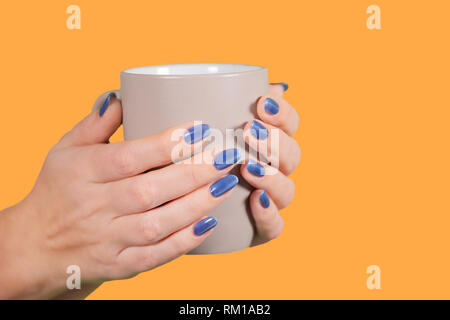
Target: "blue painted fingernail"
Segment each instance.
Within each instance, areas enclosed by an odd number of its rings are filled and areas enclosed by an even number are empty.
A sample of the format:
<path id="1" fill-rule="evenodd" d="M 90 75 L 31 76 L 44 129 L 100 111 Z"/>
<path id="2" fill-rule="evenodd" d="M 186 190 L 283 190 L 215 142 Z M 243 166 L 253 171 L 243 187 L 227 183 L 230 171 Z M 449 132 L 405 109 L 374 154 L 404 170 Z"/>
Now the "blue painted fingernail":
<path id="1" fill-rule="evenodd" d="M 198 236 L 199 236 L 205 233 L 213 228 L 217 225 L 217 219 L 214 217 L 211 216 L 207 217 L 198 222 L 194 227 L 194 234 Z"/>
<path id="2" fill-rule="evenodd" d="M 289 89 L 289 85 L 288 84 L 283 82 L 278 82 L 280 83 L 271 83 L 271 85 L 280 85 L 282 86 L 284 91 L 287 91 Z"/>
<path id="3" fill-rule="evenodd" d="M 102 106 L 100 107 L 99 112 L 99 116 L 102 117 L 104 113 L 105 113 L 108 108 L 110 104 L 111 97 L 116 97 L 115 93 L 110 93 L 106 98 Z"/>
<path id="4" fill-rule="evenodd" d="M 201 140 L 209 136 L 211 132 L 210 126 L 207 124 L 200 124 L 192 127 L 185 132 L 184 137 L 186 143 L 191 144 L 192 144 Z"/>
<path id="5" fill-rule="evenodd" d="M 265 168 L 259 163 L 251 159 L 250 159 L 247 164 L 247 170 L 251 173 L 256 176 L 261 177 L 265 175 Z"/>
<path id="6" fill-rule="evenodd" d="M 278 103 L 274 100 L 268 97 L 267 97 L 265 101 L 265 111 L 270 114 L 277 114 L 279 111 L 279 107 Z"/>
<path id="7" fill-rule="evenodd" d="M 238 162 L 241 157 L 240 151 L 236 148 L 232 148 L 234 149 L 228 149 L 223 151 L 214 157 L 214 165 L 216 169 L 221 170 L 226 168 Z"/>
<path id="8" fill-rule="evenodd" d="M 268 131 L 263 125 L 258 122 L 254 120 L 253 119 L 250 129 L 251 134 L 257 138 L 257 139 L 264 140 L 268 137 Z"/>
<path id="9" fill-rule="evenodd" d="M 236 175 L 229 175 L 217 181 L 212 185 L 211 184 L 210 191 L 211 195 L 215 197 L 218 197 L 235 187 L 237 185 L 239 181 Z"/>
<path id="10" fill-rule="evenodd" d="M 270 205 L 270 201 L 265 190 L 263 190 L 260 195 L 259 198 L 260 204 L 261 204 L 263 208 L 268 208 Z"/>

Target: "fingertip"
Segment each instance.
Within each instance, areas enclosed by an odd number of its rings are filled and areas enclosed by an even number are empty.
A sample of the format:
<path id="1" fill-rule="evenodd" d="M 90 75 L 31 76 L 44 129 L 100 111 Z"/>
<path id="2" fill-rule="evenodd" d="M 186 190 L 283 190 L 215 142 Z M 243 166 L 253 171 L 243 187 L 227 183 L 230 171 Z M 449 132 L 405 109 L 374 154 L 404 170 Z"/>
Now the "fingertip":
<path id="1" fill-rule="evenodd" d="M 270 85 L 275 87 L 280 88 L 285 92 L 289 89 L 289 85 L 287 83 L 283 82 L 279 82 L 275 83 L 270 83 Z"/>
<path id="2" fill-rule="evenodd" d="M 258 211 L 263 211 L 270 208 L 273 204 L 268 194 L 265 190 L 266 189 L 257 189 L 252 193 L 251 197 L 251 201 L 254 205 L 256 207 L 260 210 Z"/>
<path id="3" fill-rule="evenodd" d="M 116 98 L 115 96 L 111 96 L 108 104 L 107 108 L 102 111 L 101 107 L 97 113 L 97 119 L 93 129 L 94 132 L 92 138 L 92 142 L 103 142 L 109 139 L 120 126 L 122 123 L 122 109 L 121 100 Z M 105 99 L 105 103 L 107 102 Z"/>
<path id="4" fill-rule="evenodd" d="M 100 105 L 99 111 L 98 113 L 101 118 L 103 115 L 109 107 L 110 105 L 111 99 L 116 96 L 114 92 L 112 92 L 108 94 L 105 99 L 101 106 Z"/>
<path id="5" fill-rule="evenodd" d="M 100 116 L 100 110 L 96 109 L 79 122 L 62 138 L 58 144 L 61 146 L 76 146 L 87 145 L 106 142 L 120 126 L 122 122 L 122 109 L 120 100 L 112 97 L 108 101 L 107 108 L 104 108 L 102 116 Z"/>
<path id="6" fill-rule="evenodd" d="M 103 122 L 106 122 L 112 119 L 117 120 L 120 116 L 120 122 L 122 117 L 122 109 L 121 100 L 116 97 L 115 93 L 110 93 L 103 102 L 98 108 L 94 109 L 92 113 L 96 115 L 98 121 L 102 120 Z M 103 120 L 104 119 L 109 119 L 107 120 Z"/>
<path id="7" fill-rule="evenodd" d="M 186 122 L 173 129 L 181 128 L 185 130 L 183 137 L 186 144 L 192 145 L 197 143 L 202 142 L 211 135 L 212 129 L 210 125 L 201 121 L 193 121 L 189 122 Z"/>
<path id="8" fill-rule="evenodd" d="M 289 89 L 289 85 L 287 83 L 283 82 L 280 82 L 276 83 L 271 83 L 269 87 L 269 92 L 270 94 L 278 97 L 282 97 L 287 90 Z"/>
<path id="9" fill-rule="evenodd" d="M 285 112 L 284 107 L 282 102 L 283 100 L 279 97 L 274 96 L 276 95 L 267 95 L 261 97 L 257 104 L 257 114 L 260 119 L 267 123 L 278 127 L 281 123 L 285 116 Z"/>
<path id="10" fill-rule="evenodd" d="M 231 174 L 225 176 L 214 182 L 208 187 L 209 194 L 214 198 L 219 199 L 225 199 L 230 193 L 230 191 L 233 191 L 238 184 L 239 180 L 237 176 Z"/>
<path id="11" fill-rule="evenodd" d="M 200 237 L 200 236 L 204 237 L 208 236 L 217 225 L 218 221 L 215 217 L 211 216 L 207 216 L 209 217 L 204 217 L 200 220 L 195 223 L 193 227 L 193 232 L 195 236 Z"/>
<path id="12" fill-rule="evenodd" d="M 265 209 L 269 208 L 270 204 L 270 200 L 265 190 L 262 190 L 259 194 L 258 201 L 259 199 L 259 204 Z"/>
<path id="13" fill-rule="evenodd" d="M 257 189 L 252 192 L 250 199 L 250 205 L 253 217 L 255 221 L 256 225 L 260 230 L 262 228 L 271 221 L 273 217 L 273 213 L 276 212 L 275 207 L 271 202 L 270 198 L 268 199 L 269 205 L 266 209 L 261 203 L 260 197 L 264 194 L 268 195 L 267 194 L 264 189 Z"/>
<path id="14" fill-rule="evenodd" d="M 253 192 L 251 196 L 251 207 L 253 216 L 255 220 L 256 227 L 260 236 L 266 241 L 273 239 L 277 237 L 281 234 L 284 224 L 283 220 L 279 213 L 277 208 L 270 198 L 264 189 L 258 189 Z M 264 202 L 268 200 L 268 201 L 265 205 Z M 261 198 L 263 198 L 262 202 L 261 203 Z M 266 196 L 268 199 L 264 199 Z"/>
<path id="15" fill-rule="evenodd" d="M 267 193 L 264 189 L 255 189 L 251 195 L 250 200 L 252 204 L 252 205 L 255 209 L 259 209 L 256 211 L 263 211 L 268 208 L 270 207 L 270 203 L 271 201 Z M 266 207 L 265 208 L 261 202 L 261 197 L 263 197 L 265 202 Z"/>

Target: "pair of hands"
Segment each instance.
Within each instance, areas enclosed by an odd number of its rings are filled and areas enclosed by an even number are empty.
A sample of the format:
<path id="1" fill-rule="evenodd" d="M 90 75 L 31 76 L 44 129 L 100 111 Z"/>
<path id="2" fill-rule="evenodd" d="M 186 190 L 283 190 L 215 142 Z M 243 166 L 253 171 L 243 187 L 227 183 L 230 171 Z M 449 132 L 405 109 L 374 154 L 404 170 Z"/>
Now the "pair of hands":
<path id="1" fill-rule="evenodd" d="M 64 289 L 67 277 L 66 269 L 70 265 L 78 265 L 82 271 L 82 281 L 88 286 L 95 286 L 106 280 L 126 278 L 161 265 L 193 249 L 208 237 L 216 223 L 215 219 L 205 216 L 233 192 L 212 192 L 211 185 L 225 178 L 236 163 L 223 168 L 215 166 L 214 162 L 198 164 L 194 161 L 171 164 L 171 150 L 177 142 L 171 139 L 172 130 L 192 128 L 193 123 L 186 123 L 151 136 L 135 140 L 108 144 L 108 140 L 122 123 L 122 108 L 119 100 L 111 98 L 99 112 L 93 112 L 81 121 L 52 148 L 47 157 L 32 191 L 22 202 L 0 213 L 0 252 L 2 259 L 0 266 L 0 298 L 32 298 L 53 297 Z M 283 85 L 270 85 L 270 93 L 257 101 L 258 123 L 267 129 L 267 147 L 270 154 L 271 129 L 279 128 L 279 156 L 279 170 L 274 174 L 260 176 L 263 171 L 259 165 L 244 163 L 241 167 L 241 176 L 255 188 L 250 197 L 250 205 L 256 225 L 258 244 L 278 237 L 283 228 L 283 221 L 278 212 L 292 201 L 294 194 L 294 183 L 287 177 L 296 167 L 300 158 L 300 148 L 292 136 L 297 129 L 299 120 L 297 113 L 283 98 Z M 251 146 L 258 144 L 258 139 L 254 134 L 245 134 L 245 141 Z M 253 130 L 251 120 L 243 130 L 248 133 Z M 267 164 L 259 164 L 268 169 Z M 201 154 L 193 155 L 207 158 Z"/>

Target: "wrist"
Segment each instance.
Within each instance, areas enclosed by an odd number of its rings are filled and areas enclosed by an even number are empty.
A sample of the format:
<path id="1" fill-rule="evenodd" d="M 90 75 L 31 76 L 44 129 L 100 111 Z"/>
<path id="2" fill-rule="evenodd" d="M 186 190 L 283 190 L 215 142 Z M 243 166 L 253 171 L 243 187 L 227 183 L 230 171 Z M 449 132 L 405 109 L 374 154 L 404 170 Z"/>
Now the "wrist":
<path id="1" fill-rule="evenodd" d="M 50 271 L 52 267 L 50 262 L 43 253 L 40 244 L 40 239 L 36 235 L 35 214 L 32 207 L 27 204 L 27 198 L 15 206 L 6 209 L 0 212 L 0 255 L 2 258 L 0 261 L 0 282 L 2 285 L 0 289 L 0 299 L 22 299 L 45 298 L 50 296 L 60 287 L 64 285 L 64 273 L 62 272 L 58 275 Z"/>

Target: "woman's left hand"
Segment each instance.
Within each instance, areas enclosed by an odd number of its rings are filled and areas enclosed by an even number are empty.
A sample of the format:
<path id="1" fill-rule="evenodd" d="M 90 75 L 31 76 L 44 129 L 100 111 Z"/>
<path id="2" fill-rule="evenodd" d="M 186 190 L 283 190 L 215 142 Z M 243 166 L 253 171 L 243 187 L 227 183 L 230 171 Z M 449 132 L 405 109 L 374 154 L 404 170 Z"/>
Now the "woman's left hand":
<path id="1" fill-rule="evenodd" d="M 263 163 L 255 159 L 251 159 L 241 166 L 241 174 L 255 189 L 250 196 L 250 205 L 256 225 L 257 235 L 253 245 L 257 245 L 273 239 L 280 235 L 284 226 L 284 222 L 278 211 L 286 206 L 294 199 L 295 187 L 294 183 L 288 176 L 297 166 L 300 160 L 300 148 L 296 140 L 291 137 L 297 130 L 299 122 L 299 117 L 295 109 L 282 97 L 288 87 L 285 83 L 270 84 L 269 94 L 258 99 L 256 109 L 258 118 L 248 122 L 244 128 L 244 138 L 247 144 L 268 160 L 269 164 Z"/>

